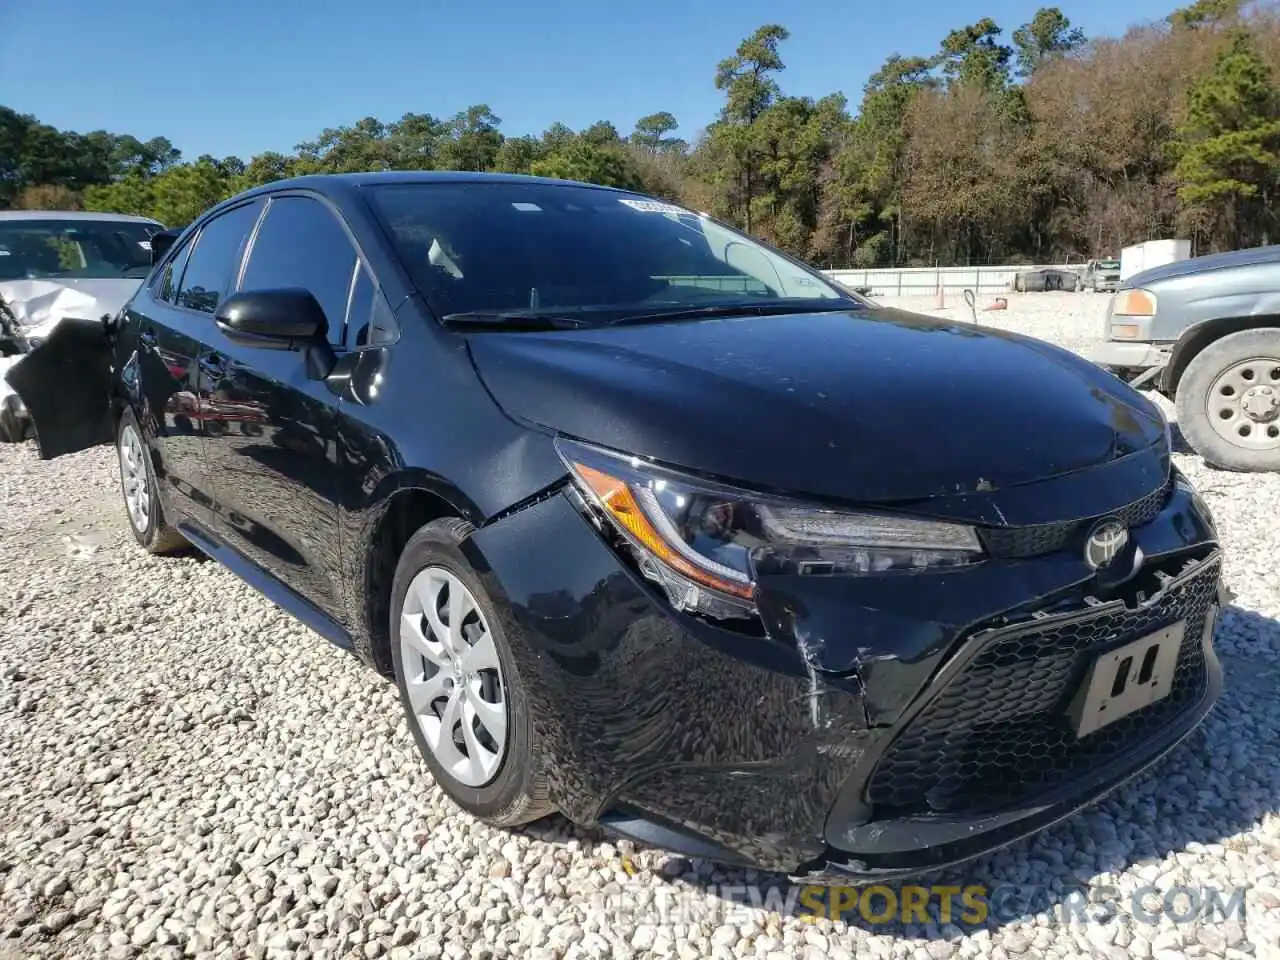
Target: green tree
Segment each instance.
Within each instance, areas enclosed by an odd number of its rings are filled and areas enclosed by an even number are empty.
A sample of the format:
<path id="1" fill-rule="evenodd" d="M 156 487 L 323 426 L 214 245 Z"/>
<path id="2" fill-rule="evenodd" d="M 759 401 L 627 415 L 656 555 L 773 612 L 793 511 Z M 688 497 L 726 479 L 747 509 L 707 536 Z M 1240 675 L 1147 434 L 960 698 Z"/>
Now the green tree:
<path id="1" fill-rule="evenodd" d="M 1246 0 L 1196 0 L 1191 5 L 1174 11 L 1166 20 L 1175 28 L 1193 29 L 1225 22 L 1235 19 Z"/>
<path id="2" fill-rule="evenodd" d="M 904 151 L 908 141 L 907 122 L 909 109 L 920 92 L 937 86 L 931 61 L 922 57 L 905 57 L 895 54 L 866 82 L 857 120 L 840 135 L 826 173 L 818 236 L 814 237 L 812 254 L 829 262 L 852 263 L 869 266 L 897 262 L 902 245 L 903 214 L 900 193 L 905 180 Z"/>
<path id="3" fill-rule="evenodd" d="M 302 143 L 295 148 L 300 158 L 322 171 L 332 173 L 387 170 L 392 168 L 387 129 L 383 123 L 374 117 L 365 117 L 352 126 L 325 128 L 315 140 Z"/>
<path id="4" fill-rule="evenodd" d="M 445 169 L 483 172 L 494 169 L 503 138 L 499 128 L 501 121 L 486 104 L 474 105 L 455 115 L 449 123 L 446 137 L 439 148 L 440 166 Z"/>
<path id="5" fill-rule="evenodd" d="M 1014 49 L 997 41 L 1003 30 L 990 18 L 984 18 L 976 23 L 950 32 L 944 40 L 937 60 L 949 84 L 969 84 L 985 90 L 1003 90 L 1010 80 L 1010 64 Z"/>
<path id="6" fill-rule="evenodd" d="M 533 175 L 584 182 L 629 189 L 638 189 L 642 186 L 638 173 L 626 154 L 619 149 L 590 142 L 584 138 L 580 138 L 572 143 L 532 162 L 530 171 Z"/>
<path id="7" fill-rule="evenodd" d="M 816 103 L 809 98 L 780 97 L 755 122 L 754 138 L 759 150 L 759 194 L 753 200 L 753 218 L 760 233 L 775 244 L 800 256 L 808 255 L 810 242 L 817 223 L 821 199 L 821 176 L 832 150 L 832 144 L 837 134 L 848 122 L 844 97 L 831 95 Z"/>
<path id="8" fill-rule="evenodd" d="M 270 151 L 255 156 L 236 179 L 234 188 L 238 192 L 297 175 L 301 161 L 296 157 L 289 157 L 277 152 Z"/>
<path id="9" fill-rule="evenodd" d="M 1056 6 L 1038 9 L 1032 20 L 1016 29 L 1012 38 L 1015 46 L 1019 77 L 1028 77 L 1040 66 L 1052 58 L 1064 55 L 1080 48 L 1087 41 L 1081 29 L 1072 27 L 1069 19 Z"/>
<path id="10" fill-rule="evenodd" d="M 544 153 L 542 144 L 532 136 L 514 137 L 509 137 L 504 140 L 496 155 L 495 168 L 498 172 L 517 174 L 528 174 L 532 166 Z"/>
<path id="11" fill-rule="evenodd" d="M 594 123 L 581 132 L 580 137 L 588 143 L 598 146 L 612 146 L 620 143 L 621 139 L 616 128 L 611 122 L 602 120 Z"/>
<path id="12" fill-rule="evenodd" d="M 678 120 L 671 113 L 664 111 L 642 117 L 638 120 L 630 137 L 632 143 L 652 153 L 659 153 L 674 150 L 683 151 L 687 145 L 684 140 L 667 136 L 679 128 Z"/>
<path id="13" fill-rule="evenodd" d="M 779 24 L 769 24 L 761 27 L 739 45 L 734 55 L 718 63 L 715 78 L 716 88 L 725 94 L 726 101 L 718 120 L 708 128 L 706 146 L 710 169 L 725 194 L 720 203 L 740 219 L 749 233 L 752 229 L 752 210 L 758 191 L 759 166 L 763 159 L 755 125 L 761 116 L 774 103 L 780 92 L 775 75 L 786 68 L 778 52 L 778 45 L 789 37 L 789 32 Z"/>
<path id="14" fill-rule="evenodd" d="M 388 125 L 386 132 L 386 160 L 392 170 L 428 170 L 437 168 L 441 143 L 447 134 L 447 125 L 430 114 L 405 113 L 398 121 Z"/>
<path id="15" fill-rule="evenodd" d="M 132 215 L 151 216 L 154 207 L 153 178 L 136 171 L 128 174 L 120 180 L 110 184 L 90 186 L 84 190 L 83 203 L 85 209 L 91 211 L 120 213 Z"/>
<path id="16" fill-rule="evenodd" d="M 551 152 L 569 145 L 576 139 L 577 134 L 564 123 L 556 121 L 541 134 L 541 143 L 544 151 Z"/>
<path id="17" fill-rule="evenodd" d="M 1274 203 L 1280 195 L 1280 103 L 1271 69 L 1256 51 L 1247 30 L 1234 30 L 1210 73 L 1189 90 L 1186 117 L 1178 130 L 1183 149 L 1174 173 L 1186 217 L 1199 228 L 1219 226 L 1218 236 L 1230 236 L 1235 246 L 1270 241 L 1277 218 Z"/>

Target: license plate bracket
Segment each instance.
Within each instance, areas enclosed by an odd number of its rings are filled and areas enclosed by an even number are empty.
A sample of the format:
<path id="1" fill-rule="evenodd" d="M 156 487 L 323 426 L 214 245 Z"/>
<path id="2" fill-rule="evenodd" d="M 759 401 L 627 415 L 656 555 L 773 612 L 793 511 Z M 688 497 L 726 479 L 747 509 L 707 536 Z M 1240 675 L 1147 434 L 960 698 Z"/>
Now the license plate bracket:
<path id="1" fill-rule="evenodd" d="M 1186 621 L 1180 621 L 1095 658 L 1068 711 L 1068 716 L 1078 739 L 1084 737 L 1167 696 L 1171 690 L 1186 626 Z"/>

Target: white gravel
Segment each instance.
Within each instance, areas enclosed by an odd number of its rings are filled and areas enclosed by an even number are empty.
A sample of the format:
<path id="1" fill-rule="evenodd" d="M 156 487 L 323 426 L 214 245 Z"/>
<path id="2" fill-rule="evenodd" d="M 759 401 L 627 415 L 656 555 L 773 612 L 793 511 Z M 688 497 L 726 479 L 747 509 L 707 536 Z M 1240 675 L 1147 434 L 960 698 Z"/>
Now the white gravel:
<path id="1" fill-rule="evenodd" d="M 977 928 L 938 922 L 877 926 L 852 915 L 848 924 L 729 905 L 723 885 L 780 881 L 611 843 L 556 819 L 517 833 L 484 828 L 449 805 L 414 753 L 392 689 L 209 561 L 150 558 L 129 541 L 110 447 L 44 463 L 30 445 L 0 446 L 0 960 L 22 957 L 648 957 L 956 957 L 1082 956 L 1175 958 L 1182 956 L 1280 957 L 1280 573 L 1280 475 L 1246 476 L 1209 470 L 1192 454 L 1176 457 L 1214 508 L 1228 549 L 1225 571 L 1236 601 L 1218 627 L 1229 690 L 1202 730 L 1149 774 L 1066 824 L 933 883 L 1043 885 L 1043 896 L 1021 917 L 990 918 Z M 980 317 L 1079 349 L 1099 334 L 1105 298 L 1086 294 L 1010 295 L 1010 310 Z M 1136 918 L 1127 907 L 1135 890 L 1248 886 L 1243 917 L 1176 924 L 1167 914 Z M 1067 925 L 1058 922 L 1077 888 L 1119 907 L 1108 922 Z M 957 296 L 944 313 L 966 323 L 970 313 Z M 680 913 L 678 895 L 696 894 L 697 914 Z"/>

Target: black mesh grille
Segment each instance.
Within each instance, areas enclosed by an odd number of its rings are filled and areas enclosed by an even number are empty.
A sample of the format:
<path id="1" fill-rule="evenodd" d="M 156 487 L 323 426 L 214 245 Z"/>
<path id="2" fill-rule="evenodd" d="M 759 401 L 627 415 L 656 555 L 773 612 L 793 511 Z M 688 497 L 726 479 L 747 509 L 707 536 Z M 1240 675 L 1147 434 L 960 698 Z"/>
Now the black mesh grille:
<path id="1" fill-rule="evenodd" d="M 1158 603 L 1148 608 L 1082 614 L 1069 620 L 1056 620 L 1038 632 L 1023 625 L 992 633 L 982 649 L 900 734 L 880 761 L 867 788 L 878 817 L 933 813 L 974 814 L 1005 808 L 1067 783 L 1075 775 L 1105 762 L 1154 735 L 1200 702 L 1207 686 L 1202 641 L 1206 612 L 1216 597 L 1219 564 L 1216 558 L 1183 580 Z M 1168 696 L 1083 738 L 1076 738 L 1066 712 L 1094 657 L 1185 618 L 1186 628 L 1172 687 Z"/>
<path id="2" fill-rule="evenodd" d="M 996 557 L 1022 558 L 1042 555 L 1083 543 L 1085 536 L 1100 516 L 1083 520 L 1006 528 L 981 528 L 980 534 L 989 552 Z M 1172 490 L 1172 482 L 1167 482 L 1146 496 L 1106 516 L 1114 516 L 1131 529 L 1149 522 L 1157 516 L 1168 500 Z"/>

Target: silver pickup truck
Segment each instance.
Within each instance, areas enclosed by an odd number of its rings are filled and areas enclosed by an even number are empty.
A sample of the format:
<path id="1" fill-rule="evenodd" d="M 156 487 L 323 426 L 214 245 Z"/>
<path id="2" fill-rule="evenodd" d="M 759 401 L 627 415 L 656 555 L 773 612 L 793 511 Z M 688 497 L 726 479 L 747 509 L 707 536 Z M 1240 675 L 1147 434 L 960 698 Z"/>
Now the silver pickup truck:
<path id="1" fill-rule="evenodd" d="M 1143 271 L 1121 282 L 1107 309 L 1106 340 L 1089 357 L 1135 387 L 1155 389 L 1175 402 L 1179 427 L 1188 444 L 1209 462 L 1223 468 L 1245 471 L 1280 470 L 1280 244 L 1189 259 Z"/>

